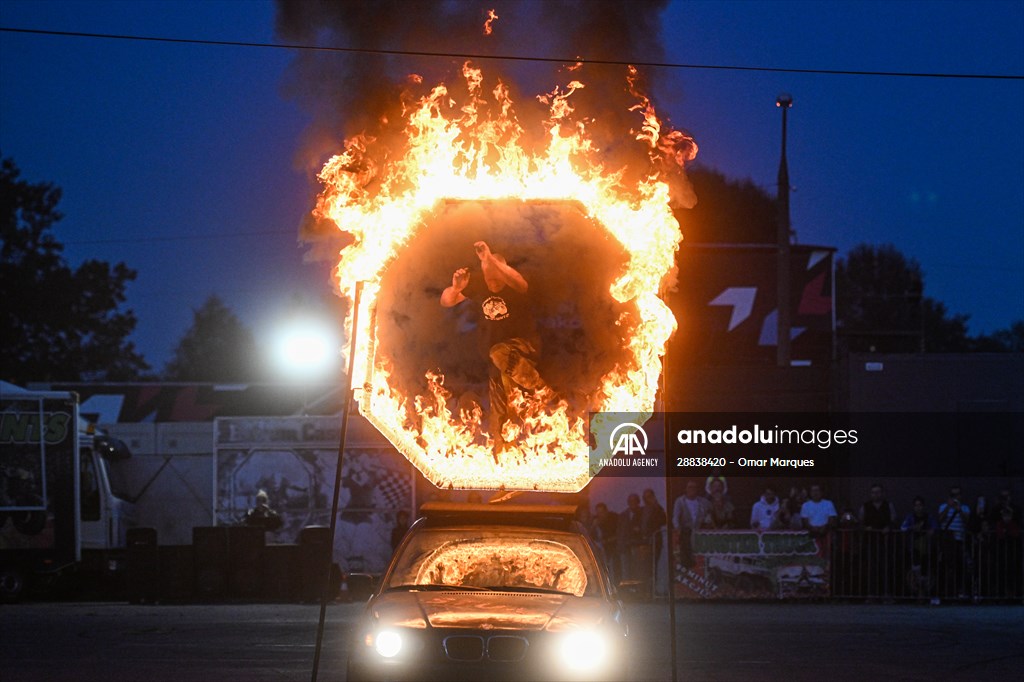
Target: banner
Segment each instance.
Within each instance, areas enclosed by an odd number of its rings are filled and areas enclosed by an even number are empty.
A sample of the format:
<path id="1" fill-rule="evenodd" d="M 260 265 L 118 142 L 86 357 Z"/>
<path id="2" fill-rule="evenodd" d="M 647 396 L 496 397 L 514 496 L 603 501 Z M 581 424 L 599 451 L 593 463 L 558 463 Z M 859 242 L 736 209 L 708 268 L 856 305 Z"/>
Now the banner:
<path id="1" fill-rule="evenodd" d="M 269 505 L 281 517 L 281 528 L 266 535 L 269 542 L 296 543 L 304 526 L 329 526 L 338 451 L 339 419 L 331 417 L 220 418 L 215 421 L 215 518 L 218 525 L 244 524 L 247 511 L 254 506 L 257 492 L 263 490 L 268 494 Z M 352 446 L 345 449 L 333 559 L 347 572 L 383 572 L 391 556 L 391 533 L 397 513 L 402 510 L 413 511 L 413 475 L 411 466 L 391 448 Z"/>
<path id="2" fill-rule="evenodd" d="M 679 256 L 680 268 L 678 293 L 674 294 L 672 307 L 677 311 L 680 327 L 674 339 L 672 355 L 681 362 L 699 364 L 775 362 L 778 324 L 777 249 L 773 244 L 688 244 L 684 242 Z M 793 244 L 790 259 L 790 328 L 792 360 L 818 365 L 831 363 L 833 333 L 832 288 L 834 248 Z"/>
<path id="3" fill-rule="evenodd" d="M 762 532 L 738 530 L 734 531 L 702 531 L 681 538 L 682 542 L 690 541 L 690 545 L 676 552 L 676 595 L 681 598 L 720 599 L 820 598 L 829 596 L 830 564 L 827 555 L 827 544 L 803 531 L 778 531 Z"/>
<path id="4" fill-rule="evenodd" d="M 77 407 L 73 397 L 42 397 L 35 394 L 4 394 L 0 403 L 0 550 L 40 550 L 36 558 L 57 565 L 74 561 L 77 554 L 75 522 L 77 497 L 76 486 L 78 475 Z"/>

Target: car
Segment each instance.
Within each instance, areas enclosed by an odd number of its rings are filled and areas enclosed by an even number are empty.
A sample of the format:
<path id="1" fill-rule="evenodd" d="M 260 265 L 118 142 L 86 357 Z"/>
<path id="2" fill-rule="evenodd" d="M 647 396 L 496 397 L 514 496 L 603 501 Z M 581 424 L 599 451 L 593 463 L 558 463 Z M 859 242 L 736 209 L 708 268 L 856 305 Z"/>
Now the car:
<path id="1" fill-rule="evenodd" d="M 420 508 L 420 516 L 404 537 L 356 627 L 348 664 L 348 680 L 622 680 L 627 678 L 628 625 L 603 561 L 575 516 L 575 506 L 561 505 L 426 503 Z"/>

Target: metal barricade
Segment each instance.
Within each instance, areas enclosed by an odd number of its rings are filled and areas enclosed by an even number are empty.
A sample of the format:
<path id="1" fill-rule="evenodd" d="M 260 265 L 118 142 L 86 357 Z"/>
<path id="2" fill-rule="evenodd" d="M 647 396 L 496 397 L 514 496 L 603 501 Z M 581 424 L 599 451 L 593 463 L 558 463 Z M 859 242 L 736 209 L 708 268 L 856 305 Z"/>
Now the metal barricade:
<path id="1" fill-rule="evenodd" d="M 670 546 L 665 537 L 665 527 L 657 531 L 647 540 L 641 543 L 635 543 L 622 548 L 619 558 L 618 571 L 618 587 L 624 593 L 637 598 L 648 599 L 654 596 L 658 578 L 658 563 Z"/>
<path id="2" fill-rule="evenodd" d="M 841 529 L 834 533 L 831 555 L 832 596 L 839 599 L 943 601 L 988 601 L 1021 602 L 1024 598 L 1024 567 L 1021 538 L 993 532 L 963 533 L 940 530 L 920 531 Z"/>

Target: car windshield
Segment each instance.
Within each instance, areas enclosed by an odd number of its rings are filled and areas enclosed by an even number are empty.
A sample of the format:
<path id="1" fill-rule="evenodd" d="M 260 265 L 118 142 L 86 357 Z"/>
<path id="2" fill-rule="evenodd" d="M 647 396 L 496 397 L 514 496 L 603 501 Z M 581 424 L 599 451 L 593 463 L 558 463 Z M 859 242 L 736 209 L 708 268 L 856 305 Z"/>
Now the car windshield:
<path id="1" fill-rule="evenodd" d="M 564 593 L 576 596 L 595 595 L 600 592 L 600 580 L 594 560 L 584 539 L 578 534 L 506 527 L 421 528 L 412 534 L 396 559 L 387 584 L 389 589 L 436 589 L 444 587 L 457 589 Z"/>

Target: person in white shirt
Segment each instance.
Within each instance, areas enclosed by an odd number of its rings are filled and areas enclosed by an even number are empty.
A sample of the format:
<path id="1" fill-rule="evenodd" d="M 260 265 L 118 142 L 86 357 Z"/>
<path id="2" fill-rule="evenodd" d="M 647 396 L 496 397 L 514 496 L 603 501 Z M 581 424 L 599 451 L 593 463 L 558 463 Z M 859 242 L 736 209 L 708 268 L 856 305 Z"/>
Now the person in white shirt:
<path id="1" fill-rule="evenodd" d="M 966 541 L 966 532 L 969 526 L 971 512 L 968 506 L 962 502 L 960 485 L 950 488 L 948 500 L 938 507 L 938 523 L 941 545 L 940 554 L 943 563 L 944 585 L 943 590 L 951 595 L 955 589 L 960 598 L 967 598 L 971 589 L 971 559 Z"/>
<path id="2" fill-rule="evenodd" d="M 772 488 L 767 487 L 760 499 L 754 504 L 752 509 L 750 523 L 751 528 L 757 530 L 768 530 L 778 528 L 780 524 L 779 519 L 780 501 Z"/>
<path id="3" fill-rule="evenodd" d="M 803 505 L 800 512 L 804 527 L 813 535 L 824 536 L 836 525 L 838 516 L 832 501 L 823 498 L 821 486 L 817 484 L 812 484 L 809 491 L 810 497 Z"/>

